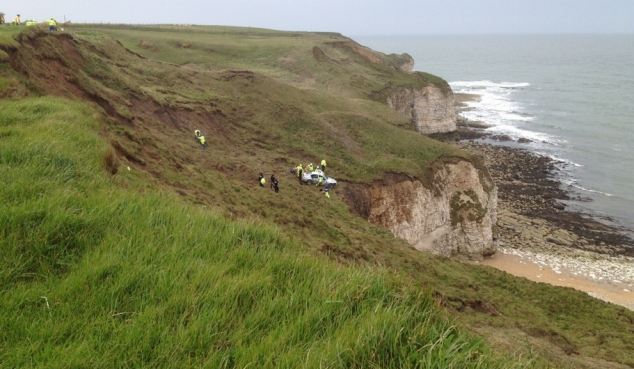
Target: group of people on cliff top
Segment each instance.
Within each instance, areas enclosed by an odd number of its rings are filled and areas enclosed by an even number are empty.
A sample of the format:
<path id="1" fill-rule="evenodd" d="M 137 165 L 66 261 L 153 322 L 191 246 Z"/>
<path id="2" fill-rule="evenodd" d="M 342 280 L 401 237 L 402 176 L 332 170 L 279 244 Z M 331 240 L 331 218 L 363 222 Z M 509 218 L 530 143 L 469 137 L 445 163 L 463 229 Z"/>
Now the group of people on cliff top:
<path id="1" fill-rule="evenodd" d="M 22 22 L 20 14 L 17 14 L 13 19 L 11 23 L 12 26 L 19 26 L 23 24 L 28 27 L 32 27 L 38 25 L 38 22 L 32 19 L 28 19 L 24 22 Z M 58 31 L 58 26 L 57 28 L 58 22 L 52 17 L 45 22 L 48 26 L 50 32 L 54 32 Z M 5 23 L 4 13 L 0 13 L 0 25 Z"/>
<path id="2" fill-rule="evenodd" d="M 325 176 L 327 165 L 326 159 L 322 159 L 319 167 L 316 168 L 312 163 L 306 164 L 306 172 L 308 173 L 315 174 L 315 178 L 313 181 L 312 176 L 308 179 L 304 178 L 304 165 L 300 163 L 297 167 L 293 168 L 292 171 L 297 177 L 300 184 L 313 183 L 318 187 L 323 186 L 321 190 L 327 198 L 330 198 L 330 190 L 336 185 L 336 181 L 333 179 Z M 206 138 L 200 130 L 196 129 L 194 132 L 194 138 L 203 151 L 208 147 L 208 145 Z M 270 179 L 270 189 L 277 193 L 280 191 L 279 180 L 274 174 L 271 174 Z M 263 173 L 260 173 L 258 179 L 258 183 L 261 188 L 266 187 L 266 178 Z"/>

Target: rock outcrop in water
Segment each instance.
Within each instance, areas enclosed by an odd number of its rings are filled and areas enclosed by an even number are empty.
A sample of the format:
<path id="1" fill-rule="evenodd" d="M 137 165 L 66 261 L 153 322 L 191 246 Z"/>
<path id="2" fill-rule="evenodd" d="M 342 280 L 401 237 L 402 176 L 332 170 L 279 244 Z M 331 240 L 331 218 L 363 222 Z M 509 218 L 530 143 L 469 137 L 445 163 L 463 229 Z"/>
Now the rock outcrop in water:
<path id="1" fill-rule="evenodd" d="M 368 186 L 351 185 L 346 188 L 346 196 L 351 207 L 358 213 L 373 223 L 383 226 L 391 230 L 395 236 L 402 238 L 418 249 L 431 251 L 444 256 L 457 256 L 476 259 L 495 253 L 492 230 L 496 220 L 497 190 L 485 169 L 478 170 L 473 164 L 465 160 L 457 159 L 452 161 L 434 165 L 429 178 L 422 180 L 398 174 L 385 175 L 384 179 Z"/>
<path id="2" fill-rule="evenodd" d="M 455 99 L 453 93 L 450 88 L 444 89 L 434 85 L 429 85 L 422 88 L 400 88 L 388 96 L 387 101 L 388 105 L 397 111 L 409 117 L 416 128 L 421 133 L 426 134 L 451 132 L 456 130 L 456 124 L 457 118 L 455 108 Z"/>

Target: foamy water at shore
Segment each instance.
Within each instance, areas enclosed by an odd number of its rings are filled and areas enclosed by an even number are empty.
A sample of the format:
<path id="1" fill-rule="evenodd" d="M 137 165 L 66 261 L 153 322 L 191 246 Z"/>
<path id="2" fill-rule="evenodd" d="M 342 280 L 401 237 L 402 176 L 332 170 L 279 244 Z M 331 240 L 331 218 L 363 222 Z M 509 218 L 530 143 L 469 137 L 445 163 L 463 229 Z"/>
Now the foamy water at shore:
<path id="1" fill-rule="evenodd" d="M 387 53 L 409 53 L 416 61 L 416 69 L 438 75 L 449 81 L 454 92 L 473 95 L 478 98 L 464 100 L 466 107 L 460 114 L 466 119 L 484 123 L 491 134 L 508 136 L 517 141 L 513 145 L 553 159 L 560 170 L 562 186 L 588 200 L 568 202 L 570 207 L 634 230 L 634 103 L 634 35 L 590 36 L 586 35 L 572 36 L 551 35 L 529 36 L 448 36 L 364 37 L 357 40 L 371 47 Z M 542 248 L 520 247 L 510 239 L 497 255 L 483 263 L 537 281 L 579 289 L 599 298 L 634 309 L 634 258 L 615 257 L 572 249 L 552 252 Z"/>
<path id="2" fill-rule="evenodd" d="M 569 169 L 581 168 L 585 165 L 552 154 L 560 147 L 568 143 L 565 139 L 539 132 L 532 131 L 533 127 L 525 123 L 533 121 L 535 117 L 526 112 L 526 108 L 519 102 L 513 99 L 513 94 L 518 90 L 530 87 L 530 82 L 502 82 L 498 83 L 490 81 L 458 81 L 449 83 L 455 93 L 468 95 L 474 97 L 463 102 L 464 108 L 458 113 L 467 120 L 483 123 L 490 126 L 484 130 L 494 134 L 507 136 L 514 140 L 524 140 L 527 147 L 532 148 L 535 153 L 549 157 L 557 163 L 564 174 L 560 179 L 563 184 L 576 190 L 588 193 L 610 197 L 614 194 L 582 186 L 574 175 L 574 170 Z"/>
<path id="3" fill-rule="evenodd" d="M 569 205 L 608 220 L 634 230 L 634 84 L 634 35 L 483 35 L 479 36 L 422 36 L 358 37 L 359 41 L 373 48 L 389 53 L 410 53 L 416 61 L 416 69 L 436 74 L 450 81 L 454 91 L 478 95 L 478 99 L 467 103 L 468 109 L 462 113 L 465 118 L 489 124 L 491 132 L 530 142 L 521 144 L 526 148 L 556 160 L 560 165 L 564 185 L 590 201 L 579 202 Z"/>
<path id="4" fill-rule="evenodd" d="M 527 122 L 533 121 L 535 117 L 526 112 L 526 108 L 512 97 L 516 90 L 530 86 L 529 82 L 494 82 L 485 80 L 483 81 L 461 81 L 449 82 L 455 93 L 477 96 L 477 98 L 465 101 L 466 108 L 459 114 L 468 120 L 485 123 L 490 126 L 487 131 L 494 133 L 507 135 L 516 140 L 521 138 L 544 143 L 556 144 L 562 140 L 543 133 L 533 131 L 521 127 Z"/>

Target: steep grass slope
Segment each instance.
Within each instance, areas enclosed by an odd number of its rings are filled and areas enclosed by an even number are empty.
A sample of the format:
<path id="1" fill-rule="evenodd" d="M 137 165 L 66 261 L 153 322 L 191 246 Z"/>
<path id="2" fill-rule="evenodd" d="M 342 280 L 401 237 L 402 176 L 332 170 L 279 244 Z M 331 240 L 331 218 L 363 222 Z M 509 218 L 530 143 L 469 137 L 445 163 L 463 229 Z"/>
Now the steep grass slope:
<path id="1" fill-rule="evenodd" d="M 10 256 L 2 267 L 4 324 L 4 356 L 19 364 L 32 347 L 41 358 L 63 357 L 73 352 L 87 365 L 96 365 L 94 357 L 105 356 L 110 367 L 131 349 L 129 365 L 159 364 L 154 348 L 161 346 L 160 358 L 175 356 L 175 363 L 216 365 L 223 356 L 227 367 L 254 361 L 250 353 L 281 358 L 292 351 L 287 362 L 266 364 L 298 366 L 301 351 L 311 367 L 319 363 L 311 342 L 323 348 L 333 366 L 346 366 L 345 355 L 355 355 L 360 367 L 389 367 L 388 361 L 412 367 L 436 335 L 411 346 L 391 328 L 400 325 L 420 328 L 430 303 L 456 313 L 459 324 L 481 334 L 500 351 L 533 353 L 559 367 L 622 367 L 634 365 L 634 314 L 622 308 L 608 305 L 575 291 L 528 282 L 488 268 L 475 267 L 417 252 L 387 232 L 352 214 L 336 192 L 329 202 L 314 188 L 299 185 L 286 171 L 297 163 L 328 158 L 333 175 L 348 182 L 365 183 L 394 170 L 424 179 L 430 166 L 442 158 L 465 157 L 463 152 L 415 133 L 406 121 L 372 96 L 405 77 L 387 55 L 371 54 L 385 62 L 378 65 L 348 53 L 348 60 L 304 67 L 316 75 L 314 84 L 303 83 L 297 69 L 286 66 L 289 52 L 298 63 L 315 63 L 314 46 L 332 53 L 323 42 L 350 41 L 338 35 L 280 33 L 275 31 L 193 27 L 104 27 L 81 26 L 59 36 L 33 31 L 2 42 L 6 62 L 0 63 L 0 96 L 55 95 L 90 103 L 92 108 L 49 97 L 4 102 L 0 111 L 3 200 L 11 210 L 2 216 L 2 252 Z M 301 278 L 285 288 L 281 299 L 314 311 L 317 322 L 298 314 L 270 321 L 263 317 L 284 313 L 284 304 L 268 289 L 278 290 L 273 264 L 300 259 L 291 270 L 316 272 L 303 288 Z M 330 302 L 358 287 L 364 292 L 373 288 L 358 279 L 386 282 L 378 289 L 403 299 L 375 305 L 376 295 L 361 295 L 350 309 L 367 315 L 353 317 Z M 280 195 L 256 187 L 256 177 L 260 172 L 276 172 L 283 182 Z M 468 354 L 477 342 L 466 338 L 463 348 L 457 348 L 455 367 L 468 367 L 466 356 L 486 361 L 492 355 Z M 393 338 L 399 354 L 363 340 L 366 331 Z M 221 326 L 205 331 L 219 310 L 245 303 L 249 308 L 233 316 L 220 316 Z M 206 132 L 211 147 L 204 151 L 197 147 L 191 135 L 196 127 Z M 63 315 L 53 320 L 41 296 L 58 303 Z M 374 321 L 370 310 L 377 307 L 394 313 L 387 321 Z M 141 330 L 156 326 L 141 350 L 134 351 L 134 342 L 142 338 Z M 181 328 L 184 340 L 197 347 L 193 352 L 174 347 Z M 337 351 L 334 342 L 343 334 L 349 335 L 347 350 Z M 351 85 L 354 73 L 365 76 L 363 84 Z M 309 333 L 326 323 L 331 324 L 326 333 Z M 364 320 L 375 325 L 355 334 Z M 441 355 L 427 358 L 450 367 Z M 246 219 L 258 225 L 234 224 L 235 219 Z M 214 305 L 213 295 L 230 304 Z M 296 332 L 286 337 L 277 326 Z M 29 326 L 35 310 L 41 315 Z M 259 324 L 275 333 L 270 338 Z M 43 125 L 53 117 L 59 124 Z M 304 318 L 315 324 L 304 328 Z M 324 255 L 340 264 L 325 262 Z M 255 306 L 267 307 L 252 314 Z M 426 331 L 447 332 L 433 327 Z M 495 367 L 495 362 L 477 364 Z"/>
<path id="2" fill-rule="evenodd" d="M 197 205 L 186 205 L 175 196 L 158 191 L 138 192 L 144 175 L 127 171 L 114 179 L 104 171 L 102 159 L 109 149 L 98 135 L 99 115 L 86 105 L 58 98 L 42 97 L 0 102 L 0 251 L 0 364 L 3 368 L 134 367 L 171 368 L 240 368 L 251 366 L 262 368 L 357 368 L 382 367 L 469 368 L 522 367 L 528 363 L 506 364 L 479 340 L 461 333 L 442 316 L 430 297 L 384 270 L 343 267 L 323 257 L 311 256 L 270 226 L 230 222 Z"/>
<path id="3" fill-rule="evenodd" d="M 365 47 L 338 33 L 286 32 L 263 29 L 226 27 L 186 27 L 186 33 L 183 27 L 162 25 L 149 27 L 107 26 L 92 25 L 87 27 L 79 25 L 73 29 L 85 36 L 108 34 L 120 41 L 129 49 L 150 58 L 184 66 L 193 65 L 214 69 L 246 69 L 274 78 L 297 87 L 348 97 L 379 97 L 391 86 L 422 87 L 432 83 L 444 89 L 450 88 L 442 78 L 425 73 L 406 73 L 400 69 L 408 58 L 401 55 L 385 55 Z"/>

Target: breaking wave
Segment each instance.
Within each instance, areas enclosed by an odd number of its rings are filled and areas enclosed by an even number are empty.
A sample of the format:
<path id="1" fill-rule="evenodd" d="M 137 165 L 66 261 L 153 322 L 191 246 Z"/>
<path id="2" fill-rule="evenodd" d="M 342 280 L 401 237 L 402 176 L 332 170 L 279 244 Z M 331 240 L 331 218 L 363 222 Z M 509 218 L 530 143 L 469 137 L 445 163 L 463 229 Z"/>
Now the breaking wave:
<path id="1" fill-rule="evenodd" d="M 536 119 L 523 103 L 514 97 L 519 91 L 532 87 L 529 82 L 495 82 L 488 80 L 480 81 L 461 81 L 449 82 L 452 89 L 457 93 L 474 95 L 478 98 L 465 102 L 466 108 L 459 113 L 465 119 L 484 123 L 489 126 L 486 131 L 496 134 L 507 135 L 516 140 L 523 138 L 531 141 L 530 147 L 536 154 L 549 157 L 557 163 L 562 175 L 560 179 L 562 183 L 584 192 L 610 197 L 614 196 L 613 194 L 582 186 L 578 182 L 572 173 L 583 165 L 553 154 L 558 152 L 566 146 L 567 141 L 563 138 L 531 130 L 530 123 Z"/>
<path id="2" fill-rule="evenodd" d="M 527 82 L 494 82 L 487 80 L 480 81 L 461 81 L 449 82 L 454 92 L 475 95 L 479 98 L 465 102 L 467 108 L 460 113 L 465 119 L 482 122 L 491 125 L 487 130 L 495 133 L 507 135 L 515 139 L 523 138 L 535 141 L 557 145 L 561 144 L 564 140 L 540 132 L 536 132 L 526 128 L 527 124 L 536 118 L 525 110 L 524 106 L 513 98 L 513 94 L 519 90 L 532 86 Z"/>
<path id="3" fill-rule="evenodd" d="M 498 83 L 487 80 L 481 81 L 459 81 L 451 82 L 451 86 L 466 88 L 520 88 L 529 87 L 531 83 L 525 82 L 517 82 L 519 83 L 511 82 L 502 82 Z"/>
<path id="4" fill-rule="evenodd" d="M 576 180 L 572 179 L 562 179 L 562 183 L 564 183 L 564 184 L 572 187 L 585 192 L 597 194 L 609 197 L 615 196 L 613 194 L 601 191 L 588 188 L 579 185 Z"/>
<path id="5" fill-rule="evenodd" d="M 570 165 L 574 167 L 583 167 L 583 165 L 575 162 L 571 160 L 558 157 L 558 156 L 552 154 L 540 152 L 537 152 L 537 154 L 546 156 L 555 161 L 556 162 L 566 165 Z"/>

